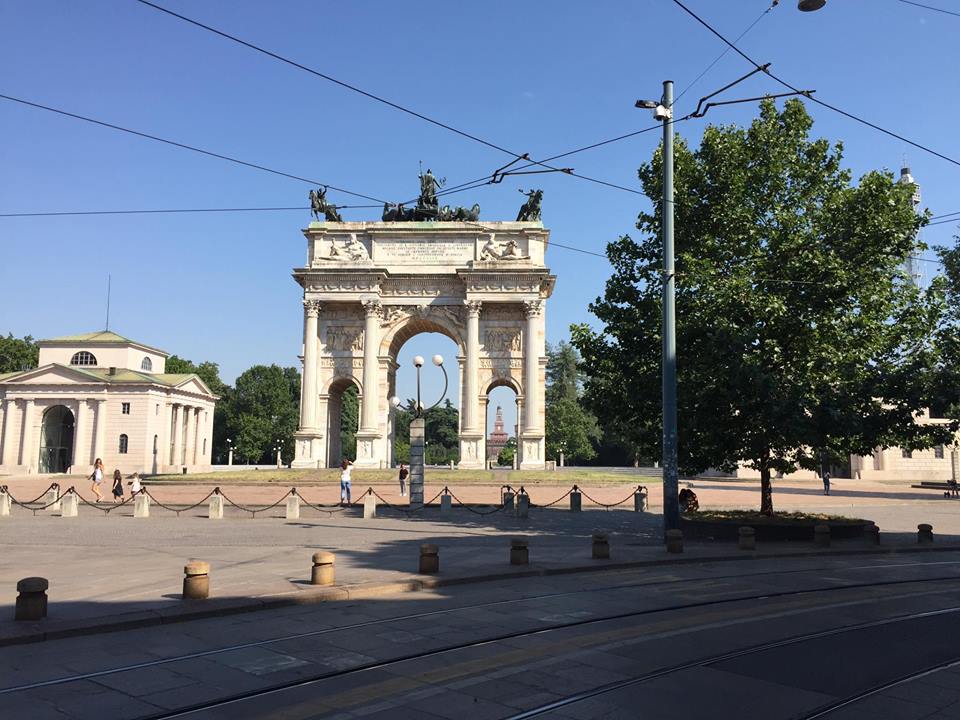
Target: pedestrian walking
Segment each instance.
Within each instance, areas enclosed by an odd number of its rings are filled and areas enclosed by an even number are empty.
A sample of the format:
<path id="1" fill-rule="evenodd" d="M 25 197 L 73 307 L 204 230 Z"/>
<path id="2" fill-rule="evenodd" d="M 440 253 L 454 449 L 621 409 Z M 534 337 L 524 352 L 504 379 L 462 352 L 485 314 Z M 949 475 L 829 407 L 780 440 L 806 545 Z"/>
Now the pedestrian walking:
<path id="1" fill-rule="evenodd" d="M 400 496 L 402 497 L 406 495 L 406 480 L 409 474 L 408 469 L 401 462 L 399 472 Z"/>
<path id="2" fill-rule="evenodd" d="M 822 475 L 822 478 L 824 490 L 824 495 L 830 495 L 830 482 L 831 476 L 829 472 L 825 470 Z"/>
<path id="3" fill-rule="evenodd" d="M 92 481 L 91 490 L 96 497 L 96 501 L 99 502 L 103 499 L 102 493 L 100 487 L 103 481 L 103 464 L 101 458 L 96 458 L 93 472 L 89 479 Z"/>
<path id="4" fill-rule="evenodd" d="M 348 506 L 351 502 L 351 470 L 353 465 L 352 461 L 344 458 L 341 463 L 341 505 L 345 502 Z"/>
<path id="5" fill-rule="evenodd" d="M 143 491 L 140 477 L 138 472 L 134 472 L 130 479 L 127 483 L 130 485 L 131 497 L 135 497 Z"/>
<path id="6" fill-rule="evenodd" d="M 122 500 L 124 492 L 123 487 L 123 480 L 121 472 L 119 469 L 115 469 L 113 476 L 113 483 L 112 490 L 113 502 L 115 503 Z"/>

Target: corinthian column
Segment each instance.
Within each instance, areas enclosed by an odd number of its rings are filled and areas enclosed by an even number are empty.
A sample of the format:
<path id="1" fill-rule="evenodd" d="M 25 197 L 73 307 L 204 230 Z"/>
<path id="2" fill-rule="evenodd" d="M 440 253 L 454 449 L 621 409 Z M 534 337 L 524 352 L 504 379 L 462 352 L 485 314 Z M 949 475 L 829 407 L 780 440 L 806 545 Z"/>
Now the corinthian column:
<path id="1" fill-rule="evenodd" d="M 316 425 L 317 395 L 317 353 L 318 331 L 318 316 L 321 306 L 318 301 L 310 300 L 303 300 L 305 319 L 303 385 L 300 419 L 300 430 L 314 429 Z"/>
<path id="2" fill-rule="evenodd" d="M 524 301 L 524 307 L 527 320 L 524 341 L 524 428 L 526 432 L 540 430 L 539 365 L 540 356 L 538 338 L 539 322 L 541 317 L 542 301 Z"/>
<path id="3" fill-rule="evenodd" d="M 464 379 L 465 394 L 464 403 L 464 420 L 463 427 L 465 431 L 478 431 L 477 417 L 478 391 L 479 321 L 482 302 L 475 300 L 467 301 L 466 358 L 465 356 Z"/>
<path id="4" fill-rule="evenodd" d="M 377 420 L 378 394 L 378 353 L 380 321 L 383 313 L 382 306 L 378 298 L 364 301 L 365 319 L 362 379 L 363 377 L 363 394 L 360 423 L 360 430 L 369 433 L 376 433 L 378 424 Z"/>

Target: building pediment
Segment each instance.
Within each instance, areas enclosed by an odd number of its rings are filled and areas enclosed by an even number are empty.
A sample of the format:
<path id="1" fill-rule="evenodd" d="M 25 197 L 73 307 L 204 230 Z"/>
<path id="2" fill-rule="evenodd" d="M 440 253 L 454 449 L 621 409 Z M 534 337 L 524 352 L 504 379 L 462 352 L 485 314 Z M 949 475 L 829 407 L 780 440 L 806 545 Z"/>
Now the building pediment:
<path id="1" fill-rule="evenodd" d="M 56 364 L 50 364 L 32 370 L 26 371 L 2 381 L 3 385 L 44 385 L 57 384 L 72 385 L 89 384 L 93 382 L 103 382 L 103 380 L 84 371 L 72 367 Z"/>
<path id="2" fill-rule="evenodd" d="M 183 381 L 173 386 L 180 391 L 212 396 L 212 392 L 198 376 L 192 375 Z"/>

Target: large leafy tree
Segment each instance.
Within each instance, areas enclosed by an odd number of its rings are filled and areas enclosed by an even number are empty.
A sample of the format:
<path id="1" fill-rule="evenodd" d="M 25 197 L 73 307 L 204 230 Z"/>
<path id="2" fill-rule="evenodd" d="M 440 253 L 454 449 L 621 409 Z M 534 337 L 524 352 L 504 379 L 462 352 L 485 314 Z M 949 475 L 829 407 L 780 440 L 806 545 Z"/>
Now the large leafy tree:
<path id="1" fill-rule="evenodd" d="M 426 444 L 425 453 L 425 463 L 441 465 L 459 461 L 459 412 L 447 398 L 440 406 L 428 409 L 424 413 L 425 426 L 424 431 Z M 396 462 L 409 462 L 410 423 L 414 414 L 404 409 L 398 409 L 395 416 L 394 455 Z M 407 407 L 415 406 L 415 400 L 411 399 L 406 402 Z"/>
<path id="2" fill-rule="evenodd" d="M 38 346 L 32 337 L 28 335 L 23 338 L 17 338 L 8 333 L 6 337 L 0 336 L 0 373 L 19 372 L 37 367 L 39 352 Z"/>
<path id="3" fill-rule="evenodd" d="M 943 264 L 947 300 L 945 313 L 937 333 L 937 341 L 941 351 L 941 366 L 936 389 L 938 417 L 946 417 L 960 420 L 960 236 L 956 236 L 954 248 L 939 248 L 938 253 Z"/>
<path id="4" fill-rule="evenodd" d="M 247 462 L 271 462 L 276 441 L 282 441 L 282 460 L 288 463 L 294 455 L 293 433 L 297 430 L 299 415 L 299 372 L 293 368 L 281 368 L 276 365 L 258 365 L 250 368 L 238 377 L 232 394 L 228 426 L 235 450 Z"/>
<path id="5" fill-rule="evenodd" d="M 559 458 L 560 451 L 564 453 L 566 459 L 573 462 L 589 460 L 596 456 L 595 444 L 601 439 L 595 416 L 582 405 L 580 399 L 582 380 L 579 366 L 580 358 L 575 348 L 565 341 L 561 341 L 557 346 L 547 346 L 546 389 L 545 395 L 546 417 L 546 451 L 548 457 Z"/>
<path id="6" fill-rule="evenodd" d="M 942 312 L 943 282 L 935 281 L 927 293 L 916 289 L 902 271 L 903 259 L 917 251 L 916 232 L 921 223 L 910 204 L 911 187 L 896 183 L 888 172 L 869 172 L 855 185 L 841 164 L 843 147 L 810 137 L 812 122 L 800 100 L 790 100 L 780 112 L 773 101 L 764 101 L 751 127 L 707 127 L 698 150 L 676 143 L 675 186 L 680 467 L 689 474 L 712 468 L 734 470 L 741 462 L 760 472 L 762 512 L 773 512 L 771 476 L 818 466 L 824 456 L 867 455 L 877 446 L 927 447 L 944 439 L 944 427 L 915 424 L 914 418 L 931 400 L 930 370 L 937 362 L 930 334 Z M 614 269 L 603 296 L 591 306 L 604 329 L 575 328 L 574 341 L 591 371 L 586 387 L 589 401 L 602 423 L 630 438 L 642 455 L 659 457 L 660 419 L 662 157 L 660 149 L 638 174 L 654 209 L 639 216 L 640 241 L 625 236 L 607 246 Z"/>

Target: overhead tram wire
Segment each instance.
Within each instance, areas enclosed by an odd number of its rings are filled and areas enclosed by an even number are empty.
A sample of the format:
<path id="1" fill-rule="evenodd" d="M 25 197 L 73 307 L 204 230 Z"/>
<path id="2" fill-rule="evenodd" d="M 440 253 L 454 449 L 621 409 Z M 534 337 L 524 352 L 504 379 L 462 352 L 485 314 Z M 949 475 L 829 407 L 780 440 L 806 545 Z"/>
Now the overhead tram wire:
<path id="1" fill-rule="evenodd" d="M 910 0 L 897 0 L 901 3 L 933 11 L 958 17 L 960 17 L 960 12 L 953 11 L 928 5 Z"/>
<path id="2" fill-rule="evenodd" d="M 960 167 L 960 161 L 878 125 L 813 96 L 808 96 L 810 101 L 887 135 L 949 162 Z M 691 10 L 680 0 L 671 0 L 675 4 L 757 69 L 763 69 L 762 65 L 758 63 L 697 14 Z M 774 80 L 790 90 L 799 94 L 804 94 L 799 89 L 782 79 L 765 68 L 765 73 Z"/>
<path id="3" fill-rule="evenodd" d="M 324 182 L 281 171 L 262 165 L 245 161 L 226 155 L 164 138 L 111 123 L 5 94 L 0 94 L 0 98 L 5 100 L 68 117 L 172 146 L 187 150 L 265 172 L 318 186 L 325 186 L 330 189 L 352 196 L 381 203 L 385 201 L 378 198 L 359 193 Z"/>

